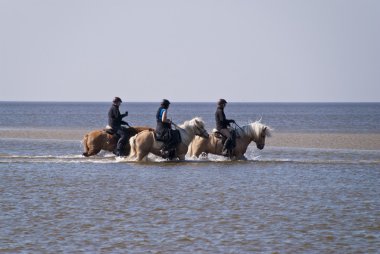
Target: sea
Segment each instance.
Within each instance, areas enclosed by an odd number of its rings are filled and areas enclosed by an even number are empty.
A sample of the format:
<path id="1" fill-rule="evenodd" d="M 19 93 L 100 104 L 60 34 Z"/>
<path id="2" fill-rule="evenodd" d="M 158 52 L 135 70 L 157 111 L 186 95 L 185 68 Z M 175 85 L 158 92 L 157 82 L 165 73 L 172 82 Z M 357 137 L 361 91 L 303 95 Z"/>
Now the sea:
<path id="1" fill-rule="evenodd" d="M 81 139 L 88 131 L 104 128 L 107 123 L 107 113 L 111 104 L 103 102 L 0 102 L 0 253 L 379 253 L 380 245 L 380 149 L 350 148 L 310 147 L 302 145 L 302 140 L 298 140 L 296 146 L 285 143 L 274 146 L 267 144 L 263 150 L 258 150 L 253 143 L 247 149 L 246 160 L 234 161 L 213 155 L 199 159 L 187 157 L 185 161 L 168 161 L 151 156 L 148 162 L 135 162 L 117 159 L 112 153 L 103 152 L 91 158 L 83 158 Z M 234 119 L 240 127 L 257 120 L 271 127 L 273 141 L 277 134 L 290 134 L 296 138 L 301 134 L 368 135 L 380 135 L 380 103 L 228 103 L 225 112 L 228 119 Z M 203 119 L 209 132 L 214 128 L 215 103 L 186 103 L 172 102 L 168 112 L 169 117 L 176 125 L 197 116 Z M 129 111 L 127 122 L 132 126 L 155 126 L 155 116 L 159 103 L 135 103 L 125 102 L 120 106 L 121 112 Z"/>

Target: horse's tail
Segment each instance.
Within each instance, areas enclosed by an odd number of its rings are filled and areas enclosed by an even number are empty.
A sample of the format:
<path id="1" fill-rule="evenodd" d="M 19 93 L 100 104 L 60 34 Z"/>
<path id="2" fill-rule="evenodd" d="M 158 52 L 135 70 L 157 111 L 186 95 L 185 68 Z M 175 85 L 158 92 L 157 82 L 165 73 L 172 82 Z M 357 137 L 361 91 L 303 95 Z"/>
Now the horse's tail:
<path id="1" fill-rule="evenodd" d="M 84 148 L 84 152 L 81 154 L 86 157 L 91 156 L 88 154 L 89 148 L 87 143 L 88 139 L 88 134 L 86 134 L 83 139 L 82 142 Z"/>

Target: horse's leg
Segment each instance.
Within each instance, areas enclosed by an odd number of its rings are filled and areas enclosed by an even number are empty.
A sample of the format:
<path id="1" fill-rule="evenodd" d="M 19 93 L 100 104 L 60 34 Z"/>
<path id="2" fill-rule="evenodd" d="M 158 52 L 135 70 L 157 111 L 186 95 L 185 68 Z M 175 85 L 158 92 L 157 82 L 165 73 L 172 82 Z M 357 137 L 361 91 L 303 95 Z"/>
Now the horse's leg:
<path id="1" fill-rule="evenodd" d="M 136 140 L 134 140 L 133 143 L 134 143 L 132 147 L 131 145 L 131 153 L 136 161 L 141 161 L 149 154 L 149 150 L 147 151 L 141 147 L 141 145 L 136 144 Z"/>
<path id="2" fill-rule="evenodd" d="M 196 137 L 193 141 L 191 145 L 191 154 L 189 154 L 193 157 L 199 158 L 199 157 L 202 153 L 206 152 L 206 143 L 210 142 L 209 141 L 209 139 L 207 139 L 200 137 Z"/>
<path id="3" fill-rule="evenodd" d="M 86 157 L 91 156 L 88 154 L 89 148 L 87 144 L 88 138 L 88 134 L 86 134 L 83 139 L 82 142 L 84 150 L 85 151 L 81 154 Z"/>
<path id="4" fill-rule="evenodd" d="M 199 158 L 200 155 L 206 152 L 201 151 L 201 149 L 196 149 L 193 156 L 196 156 L 194 157 Z"/>
<path id="5" fill-rule="evenodd" d="M 136 161 L 142 161 L 145 156 L 143 154 L 143 152 L 142 154 L 139 150 L 136 155 Z"/>
<path id="6" fill-rule="evenodd" d="M 100 149 L 89 149 L 89 152 L 88 150 L 87 155 L 84 155 L 87 157 L 92 156 L 97 154 L 102 150 Z"/>
<path id="7" fill-rule="evenodd" d="M 95 148 L 94 145 L 88 145 L 87 141 L 87 137 L 86 137 L 83 143 L 84 147 L 84 153 L 82 155 L 86 157 L 92 156 L 98 154 L 101 150 L 101 148 Z"/>

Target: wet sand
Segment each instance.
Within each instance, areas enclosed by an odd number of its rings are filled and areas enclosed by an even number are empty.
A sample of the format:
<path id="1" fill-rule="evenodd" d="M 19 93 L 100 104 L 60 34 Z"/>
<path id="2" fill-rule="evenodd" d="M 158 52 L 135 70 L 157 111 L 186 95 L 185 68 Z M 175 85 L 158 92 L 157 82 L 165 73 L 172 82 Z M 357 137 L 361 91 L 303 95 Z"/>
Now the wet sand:
<path id="1" fill-rule="evenodd" d="M 86 133 L 87 134 L 90 130 L 67 130 L 63 129 L 61 130 L 53 129 L 55 130 L 47 129 L 31 129 L 25 130 L 21 129 L 17 129 L 15 130 L 0 130 L 0 138 L 5 138 L 28 139 L 46 139 L 69 140 L 82 140 L 82 139 Z"/>
<path id="2" fill-rule="evenodd" d="M 313 148 L 343 149 L 377 150 L 380 150 L 380 134 L 359 134 L 337 133 L 275 133 L 272 137 L 268 138 L 265 144 L 269 146 L 280 147 L 290 147 Z"/>
<path id="3" fill-rule="evenodd" d="M 380 150 L 380 134 L 359 134 L 337 133 L 273 133 L 272 137 L 267 138 L 266 145 L 273 147 L 288 147 L 311 148 L 344 149 L 376 150 Z M 35 139 L 46 139 L 69 140 L 82 140 L 83 136 L 91 130 L 64 130 L 34 129 L 24 130 L 20 129 L 16 130 L 10 130 L 0 130 L 0 138 Z"/>

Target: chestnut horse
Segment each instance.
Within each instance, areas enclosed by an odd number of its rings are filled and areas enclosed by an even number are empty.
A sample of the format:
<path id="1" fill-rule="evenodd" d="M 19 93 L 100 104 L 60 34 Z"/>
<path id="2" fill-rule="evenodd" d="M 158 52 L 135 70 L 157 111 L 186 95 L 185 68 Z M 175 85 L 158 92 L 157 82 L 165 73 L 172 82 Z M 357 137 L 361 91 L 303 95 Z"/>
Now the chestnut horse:
<path id="1" fill-rule="evenodd" d="M 130 139 L 131 154 L 129 158 L 133 160 L 140 161 L 144 159 L 150 153 L 161 156 L 160 150 L 163 146 L 163 142 L 156 140 L 154 131 L 142 131 L 135 136 Z M 189 121 L 187 121 L 183 124 L 177 127 L 177 130 L 179 130 L 181 138 L 181 143 L 178 144 L 176 148 L 176 154 L 179 160 L 184 160 L 188 149 L 188 145 L 189 145 L 196 135 L 201 136 L 207 138 L 208 136 L 204 123 L 202 119 L 196 117 Z"/>
<path id="2" fill-rule="evenodd" d="M 239 129 L 236 129 L 236 145 L 232 152 L 230 158 L 235 159 L 245 159 L 244 155 L 246 151 L 248 146 L 251 142 L 255 142 L 258 149 L 262 150 L 264 148 L 266 136 L 270 136 L 271 129 L 267 126 L 263 124 L 259 121 L 257 121 L 244 126 Z M 210 154 L 222 155 L 223 145 L 221 138 L 217 138 L 213 132 L 208 138 L 196 137 L 190 145 L 189 148 L 189 155 L 192 157 L 199 157 L 202 153 L 205 154 L 212 153 Z"/>
<path id="3" fill-rule="evenodd" d="M 83 155 L 87 157 L 92 156 L 98 154 L 102 150 L 113 152 L 115 151 L 118 140 L 118 138 L 108 133 L 104 130 L 94 130 L 85 135 L 82 141 L 84 147 L 84 151 Z M 125 128 L 127 134 L 128 140 L 133 136 L 142 131 L 147 130 L 154 130 L 148 127 L 131 127 L 129 128 Z M 130 151 L 130 146 L 128 142 L 127 141 L 124 149 L 127 155 Z"/>

